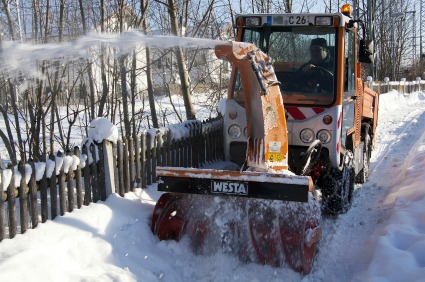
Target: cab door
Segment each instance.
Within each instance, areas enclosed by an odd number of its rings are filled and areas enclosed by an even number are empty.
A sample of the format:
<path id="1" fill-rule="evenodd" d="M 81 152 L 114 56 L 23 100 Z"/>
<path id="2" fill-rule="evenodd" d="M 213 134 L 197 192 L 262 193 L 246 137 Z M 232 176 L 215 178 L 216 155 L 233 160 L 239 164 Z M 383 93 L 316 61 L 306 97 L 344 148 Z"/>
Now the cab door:
<path id="1" fill-rule="evenodd" d="M 353 31 L 346 29 L 345 33 L 344 44 L 344 76 L 342 112 L 342 129 L 341 136 L 342 140 L 341 144 L 347 148 L 352 150 L 354 147 L 354 142 L 353 144 L 355 130 L 357 106 L 356 83 L 356 43 L 355 45 L 356 35 Z"/>

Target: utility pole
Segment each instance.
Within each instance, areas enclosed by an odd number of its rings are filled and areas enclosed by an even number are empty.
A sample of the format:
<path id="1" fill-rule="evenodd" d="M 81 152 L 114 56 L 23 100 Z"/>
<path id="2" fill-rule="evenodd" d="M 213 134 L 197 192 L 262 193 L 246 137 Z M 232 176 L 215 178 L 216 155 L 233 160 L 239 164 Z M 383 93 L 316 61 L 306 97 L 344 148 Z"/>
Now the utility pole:
<path id="1" fill-rule="evenodd" d="M 415 23 L 416 23 L 415 19 L 416 11 L 414 10 L 412 11 L 407 11 L 403 13 L 406 14 L 412 14 L 412 67 L 415 63 L 416 55 L 416 27 Z"/>
<path id="2" fill-rule="evenodd" d="M 359 17 L 359 5 L 357 0 L 353 0 L 353 17 L 356 19 L 360 18 Z M 425 1 L 425 0 L 421 0 L 424 1 Z"/>
<path id="3" fill-rule="evenodd" d="M 395 35 L 396 22 L 398 18 L 404 17 L 404 13 L 402 12 L 396 12 L 391 14 L 391 23 L 392 27 L 391 29 L 392 35 L 391 33 L 392 41 L 392 65 L 391 76 L 392 81 L 396 81 L 396 73 L 397 57 L 396 46 L 398 51 L 398 44 L 396 44 Z"/>
<path id="4" fill-rule="evenodd" d="M 375 46 L 375 0 L 368 0 L 367 3 L 367 39 L 372 41 Z M 373 59 L 370 65 L 370 73 L 373 78 L 376 78 L 376 71 L 375 62 Z M 375 47 L 374 45 L 373 47 L 374 51 L 372 52 L 375 53 Z"/>
<path id="5" fill-rule="evenodd" d="M 397 40 L 397 44 L 396 45 L 395 34 L 396 22 L 398 18 L 404 18 L 406 14 L 413 14 L 413 22 L 412 27 L 413 31 L 412 50 L 413 56 L 415 56 L 415 39 L 416 35 L 415 30 L 416 30 L 415 21 L 415 15 L 416 11 L 405 11 L 401 12 L 396 12 L 391 14 L 392 22 L 392 42 L 393 46 L 392 51 L 392 78 L 395 82 L 397 76 L 396 71 L 396 65 L 400 63 L 400 56 L 397 61 L 397 55 L 401 55 L 398 53 L 399 45 Z M 414 57 L 413 60 L 414 62 Z"/>
<path id="6" fill-rule="evenodd" d="M 423 33 L 425 30 L 425 21 L 423 16 L 425 11 L 425 0 L 421 0 L 420 3 L 420 37 L 420 43 L 419 41 L 420 46 L 419 51 L 420 49 L 420 56 L 419 54 L 420 60 L 422 62 L 424 54 L 423 47 Z"/>

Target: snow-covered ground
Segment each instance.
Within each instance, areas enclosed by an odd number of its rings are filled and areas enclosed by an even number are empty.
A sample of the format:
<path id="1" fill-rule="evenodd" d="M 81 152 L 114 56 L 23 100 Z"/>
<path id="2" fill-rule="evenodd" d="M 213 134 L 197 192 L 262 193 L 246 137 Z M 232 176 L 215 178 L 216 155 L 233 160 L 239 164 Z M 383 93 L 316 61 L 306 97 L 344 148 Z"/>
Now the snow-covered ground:
<path id="1" fill-rule="evenodd" d="M 370 179 L 366 184 L 356 187 L 354 202 L 350 212 L 335 218 L 324 218 L 323 233 L 312 274 L 303 276 L 289 269 L 242 263 L 236 258 L 222 254 L 201 257 L 191 254 L 187 242 L 159 242 L 150 232 L 149 221 L 155 202 L 159 195 L 154 184 L 145 190 L 138 189 L 122 198 L 114 194 L 103 203 L 93 204 L 43 224 L 11 240 L 7 239 L 0 243 L 0 281 L 422 281 L 425 276 L 425 188 L 423 190 L 425 161 L 425 92 L 406 95 L 391 92 L 381 96 L 378 136 L 372 158 Z"/>

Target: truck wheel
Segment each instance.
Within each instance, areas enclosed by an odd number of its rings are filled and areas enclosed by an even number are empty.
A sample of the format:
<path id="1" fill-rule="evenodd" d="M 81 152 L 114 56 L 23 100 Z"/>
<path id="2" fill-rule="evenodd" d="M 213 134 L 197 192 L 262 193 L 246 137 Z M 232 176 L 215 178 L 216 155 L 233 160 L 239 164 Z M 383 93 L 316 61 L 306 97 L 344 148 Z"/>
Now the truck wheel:
<path id="1" fill-rule="evenodd" d="M 368 125 L 365 129 L 364 135 L 362 139 L 363 139 L 364 143 L 363 158 L 363 167 L 356 177 L 356 183 L 358 183 L 362 184 L 366 182 L 369 176 L 369 170 L 371 153 L 371 149 L 372 143 L 370 135 L 370 126 Z"/>
<path id="2" fill-rule="evenodd" d="M 344 165 L 342 170 L 332 168 L 324 177 L 322 186 L 322 206 L 323 212 L 327 214 L 334 215 L 341 214 L 347 212 L 351 205 L 353 191 L 354 189 L 354 168 Z"/>

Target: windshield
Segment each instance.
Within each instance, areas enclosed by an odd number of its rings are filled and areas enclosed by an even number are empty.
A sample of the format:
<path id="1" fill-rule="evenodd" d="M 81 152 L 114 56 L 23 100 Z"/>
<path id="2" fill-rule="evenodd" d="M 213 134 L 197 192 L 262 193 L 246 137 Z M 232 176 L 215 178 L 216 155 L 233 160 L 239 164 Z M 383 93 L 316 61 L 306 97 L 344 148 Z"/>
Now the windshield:
<path id="1" fill-rule="evenodd" d="M 243 41 L 252 43 L 259 47 L 268 54 L 273 65 L 277 78 L 281 84 L 281 89 L 283 100 L 285 104 L 307 105 L 317 105 L 326 106 L 333 103 L 335 95 L 334 87 L 335 83 L 334 75 L 335 63 L 336 28 L 329 28 L 309 26 L 307 27 L 280 27 L 276 28 L 264 27 L 253 29 L 246 29 L 244 33 Z M 241 93 L 240 83 L 236 82 L 235 96 Z"/>

